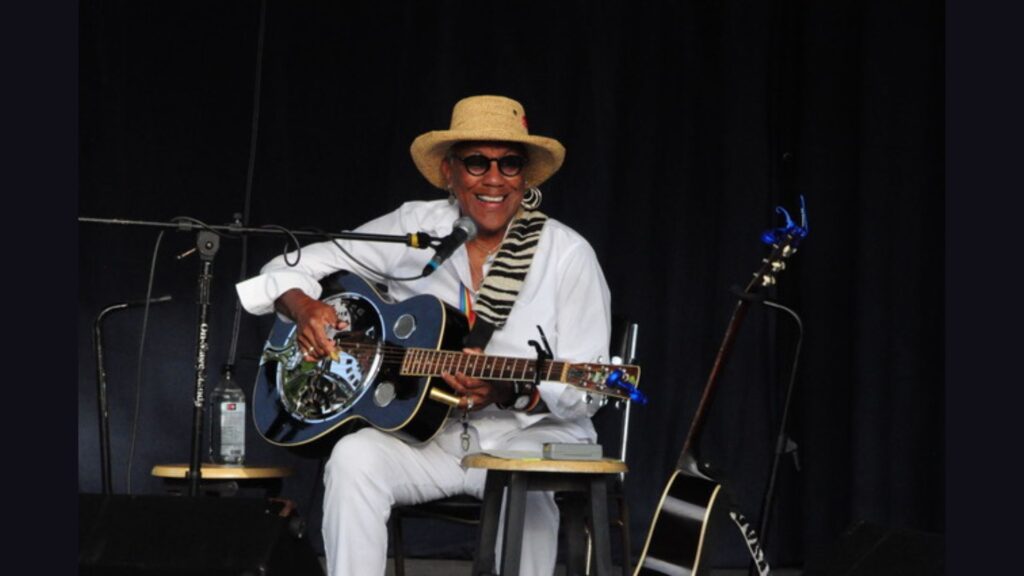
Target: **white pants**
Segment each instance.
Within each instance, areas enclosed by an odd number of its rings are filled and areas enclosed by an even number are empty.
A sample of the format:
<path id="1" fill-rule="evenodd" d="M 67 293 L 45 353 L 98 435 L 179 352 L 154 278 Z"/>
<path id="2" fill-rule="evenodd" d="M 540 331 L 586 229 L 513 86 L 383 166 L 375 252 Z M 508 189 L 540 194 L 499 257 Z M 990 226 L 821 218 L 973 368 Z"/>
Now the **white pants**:
<path id="1" fill-rule="evenodd" d="M 335 445 L 324 472 L 325 491 L 322 529 L 329 576 L 373 576 L 385 574 L 387 558 L 387 523 L 392 506 L 414 504 L 463 493 L 482 498 L 486 471 L 479 469 L 464 469 L 459 465 L 463 455 L 457 441 L 462 426 L 454 421 L 435 439 L 425 444 L 411 445 L 391 435 L 369 427 L 343 437 Z M 550 576 L 554 570 L 557 552 L 559 513 L 551 492 L 528 492 L 521 564 L 523 575 Z M 567 426 L 552 419 L 543 421 L 524 429 L 516 427 L 513 420 L 477 424 L 472 451 L 478 451 L 477 437 L 485 449 L 540 450 L 544 442 L 592 442 L 575 426 Z M 495 558 L 501 562 L 501 541 L 500 532 Z"/>

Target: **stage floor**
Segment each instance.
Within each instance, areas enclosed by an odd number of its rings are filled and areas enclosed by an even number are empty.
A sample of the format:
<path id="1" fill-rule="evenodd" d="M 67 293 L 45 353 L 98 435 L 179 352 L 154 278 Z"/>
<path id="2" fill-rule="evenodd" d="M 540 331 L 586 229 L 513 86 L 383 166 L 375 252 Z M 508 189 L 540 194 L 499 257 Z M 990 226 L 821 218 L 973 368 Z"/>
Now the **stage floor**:
<path id="1" fill-rule="evenodd" d="M 405 572 L 406 576 L 442 576 L 465 575 L 470 574 L 472 565 L 470 561 L 460 560 L 418 559 L 407 559 Z M 732 570 L 712 570 L 708 576 L 747 576 L 748 572 L 744 569 Z M 775 576 L 800 576 L 802 570 L 781 568 L 783 569 L 772 569 L 771 574 Z M 564 566 L 556 566 L 555 576 L 565 576 Z M 393 563 L 389 560 L 387 576 L 394 576 Z M 615 567 L 616 573 L 622 572 L 620 567 Z"/>

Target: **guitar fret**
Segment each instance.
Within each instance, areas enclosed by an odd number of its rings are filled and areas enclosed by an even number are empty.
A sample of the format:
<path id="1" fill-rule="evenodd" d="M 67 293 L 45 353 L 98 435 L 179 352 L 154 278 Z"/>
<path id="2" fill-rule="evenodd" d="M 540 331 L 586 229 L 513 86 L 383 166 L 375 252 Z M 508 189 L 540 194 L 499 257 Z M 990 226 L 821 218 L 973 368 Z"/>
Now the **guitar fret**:
<path id="1" fill-rule="evenodd" d="M 406 352 L 401 372 L 404 374 L 415 372 L 418 358 L 418 351 L 415 349 L 408 349 Z"/>
<path id="2" fill-rule="evenodd" d="M 557 380 L 561 382 L 568 382 L 568 373 L 571 366 L 569 362 L 561 362 L 562 368 L 561 366 L 559 378 Z"/>
<path id="3" fill-rule="evenodd" d="M 437 351 L 431 350 L 427 355 L 427 361 L 428 363 L 426 373 L 435 374 L 438 372 L 439 365 L 438 364 L 439 357 Z"/>
<path id="4" fill-rule="evenodd" d="M 407 350 L 403 355 L 403 359 L 400 368 L 400 373 L 407 373 L 410 360 L 414 353 L 415 352 L 411 350 Z"/>

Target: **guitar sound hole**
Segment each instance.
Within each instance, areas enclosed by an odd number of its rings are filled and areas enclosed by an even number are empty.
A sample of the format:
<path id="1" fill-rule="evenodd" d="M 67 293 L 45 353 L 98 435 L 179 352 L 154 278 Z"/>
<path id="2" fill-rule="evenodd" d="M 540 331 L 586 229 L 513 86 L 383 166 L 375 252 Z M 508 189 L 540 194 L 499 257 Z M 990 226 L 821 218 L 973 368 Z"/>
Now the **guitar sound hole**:
<path id="1" fill-rule="evenodd" d="M 395 337 L 402 340 L 408 339 L 416 329 L 416 324 L 415 317 L 410 314 L 402 314 L 396 321 L 393 327 L 393 333 Z"/>
<path id="2" fill-rule="evenodd" d="M 367 391 L 380 370 L 383 359 L 384 330 L 379 312 L 371 301 L 356 293 L 341 293 L 324 299 L 323 302 L 334 307 L 338 317 L 349 325 L 341 330 L 329 329 L 327 335 L 334 340 L 339 353 L 339 359 L 325 358 L 316 362 L 306 362 L 295 343 L 295 330 L 289 335 L 284 349 L 288 355 L 287 361 L 277 363 L 277 389 L 284 408 L 296 419 L 310 423 L 323 422 L 340 416 L 355 404 Z"/>

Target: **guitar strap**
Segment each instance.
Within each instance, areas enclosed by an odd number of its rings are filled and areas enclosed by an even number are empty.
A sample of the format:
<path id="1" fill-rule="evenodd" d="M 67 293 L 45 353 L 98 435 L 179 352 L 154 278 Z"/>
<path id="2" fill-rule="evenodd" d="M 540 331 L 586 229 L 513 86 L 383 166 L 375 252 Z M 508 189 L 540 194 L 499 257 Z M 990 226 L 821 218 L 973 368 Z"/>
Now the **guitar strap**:
<path id="1" fill-rule="evenodd" d="M 464 347 L 484 349 L 495 331 L 504 326 L 521 289 L 531 266 L 547 216 L 538 210 L 528 210 L 522 209 L 512 222 L 489 270 L 482 283 L 473 308 L 475 317 L 470 331 L 464 341 Z"/>

